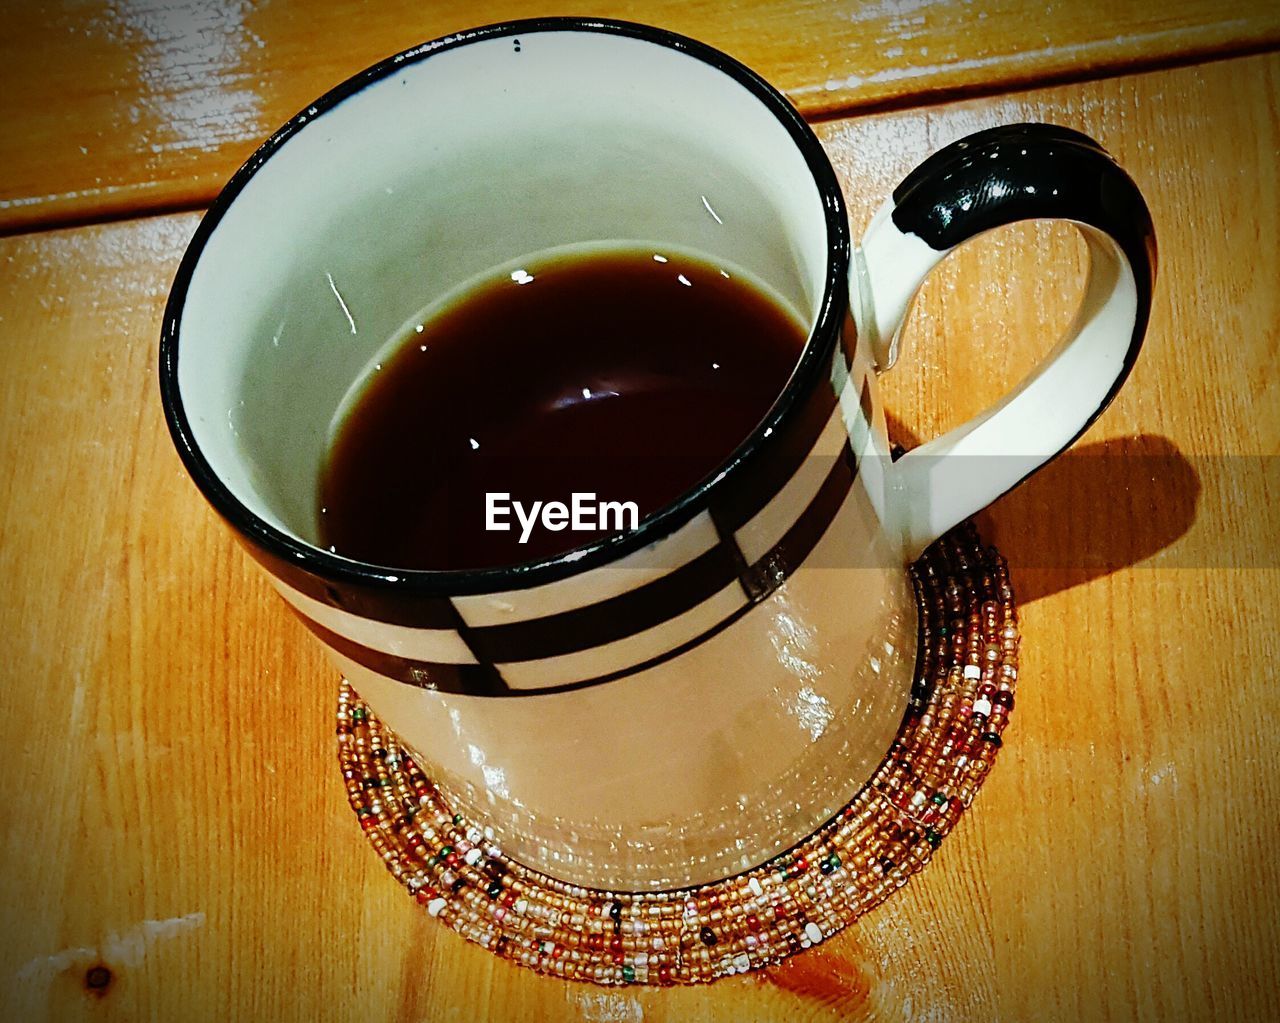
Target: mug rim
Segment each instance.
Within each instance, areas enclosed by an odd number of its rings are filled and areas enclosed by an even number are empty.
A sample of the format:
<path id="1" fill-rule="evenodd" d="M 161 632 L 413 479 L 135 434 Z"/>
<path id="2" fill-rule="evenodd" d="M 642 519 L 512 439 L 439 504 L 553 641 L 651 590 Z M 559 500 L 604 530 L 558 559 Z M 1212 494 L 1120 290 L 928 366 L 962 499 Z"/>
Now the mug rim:
<path id="1" fill-rule="evenodd" d="M 851 240 L 844 199 L 832 165 L 815 134 L 796 108 L 758 73 L 714 47 L 666 29 L 628 21 L 577 17 L 543 17 L 499 22 L 446 35 L 389 56 L 350 77 L 310 103 L 269 136 L 233 174 L 202 217 L 182 257 L 165 305 L 159 351 L 160 388 L 165 421 L 185 468 L 209 503 L 249 544 L 322 579 L 430 596 L 466 595 L 538 586 L 611 562 L 671 535 L 708 506 L 712 491 L 782 439 L 782 431 L 803 405 L 801 398 L 820 383 L 834 353 L 847 306 Z M 679 497 L 641 520 L 635 529 L 613 534 L 541 560 L 479 569 L 409 569 L 364 562 L 320 549 L 268 523 L 231 492 L 202 454 L 183 406 L 177 372 L 180 343 L 180 325 L 193 274 L 211 236 L 242 190 L 282 145 L 341 103 L 397 71 L 451 49 L 494 38 L 547 32 L 597 33 L 639 39 L 705 62 L 744 86 L 783 126 L 804 160 L 821 200 L 826 231 L 826 269 L 818 311 L 791 375 L 764 417 L 714 470 Z"/>

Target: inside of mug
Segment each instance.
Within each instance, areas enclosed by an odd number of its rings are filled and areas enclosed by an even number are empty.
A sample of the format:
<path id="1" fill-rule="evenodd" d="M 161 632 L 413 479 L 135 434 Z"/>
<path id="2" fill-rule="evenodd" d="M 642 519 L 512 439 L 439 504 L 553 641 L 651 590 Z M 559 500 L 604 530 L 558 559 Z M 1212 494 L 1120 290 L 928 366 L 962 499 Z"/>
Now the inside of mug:
<path id="1" fill-rule="evenodd" d="M 610 241 L 651 243 L 695 252 L 748 272 L 812 326 L 821 302 L 829 249 L 822 198 L 797 144 L 769 107 L 744 84 L 712 64 L 657 42 L 578 28 L 485 37 L 401 63 L 327 109 L 304 112 L 305 123 L 263 163 L 222 212 L 192 273 L 181 316 L 177 382 L 192 433 L 210 467 L 238 500 L 261 519 L 308 544 L 317 542 L 316 487 L 336 418 L 352 385 L 415 313 L 477 276 L 546 249 Z"/>

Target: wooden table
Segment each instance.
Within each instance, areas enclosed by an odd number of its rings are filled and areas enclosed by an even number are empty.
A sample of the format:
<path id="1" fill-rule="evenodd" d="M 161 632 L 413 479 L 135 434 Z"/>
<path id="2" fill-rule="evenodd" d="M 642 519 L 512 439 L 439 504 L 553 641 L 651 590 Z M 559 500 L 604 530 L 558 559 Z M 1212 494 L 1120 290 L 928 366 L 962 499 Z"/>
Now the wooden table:
<path id="1" fill-rule="evenodd" d="M 389 4 L 374 10 L 232 2 L 215 11 L 178 0 L 89 1 L 58 11 L 5 11 L 0 40 L 0 400 L 0 630 L 10 651 L 0 696 L 0 740 L 9 779 L 0 867 L 0 1017 L 5 1019 L 374 1020 L 1256 1020 L 1280 1018 L 1278 647 L 1280 453 L 1280 207 L 1280 18 L 1269 4 L 1091 2 L 1037 9 L 1002 0 L 947 3 L 602 4 L 592 10 L 668 25 L 726 47 L 776 81 L 813 117 L 846 186 L 856 235 L 882 196 L 926 153 L 979 127 L 1023 118 L 1065 122 L 1101 139 L 1149 195 L 1161 241 L 1161 277 L 1147 347 L 1127 389 L 1073 452 L 983 516 L 983 527 L 1010 558 L 1023 615 L 1023 676 L 1006 745 L 978 800 L 923 874 L 855 926 L 780 967 L 698 989 L 609 991 L 555 982 L 497 960 L 436 925 L 391 880 L 354 825 L 334 763 L 332 672 L 186 479 L 162 425 L 154 374 L 159 320 L 169 281 L 203 205 L 256 140 L 325 86 L 382 54 L 463 25 L 549 10 L 536 3 Z M 1082 253 L 1068 228 L 1024 226 L 983 238 L 949 261 L 926 287 L 901 365 L 885 379 L 900 434 L 928 437 L 990 403 L 1046 351 L 1078 294 Z"/>

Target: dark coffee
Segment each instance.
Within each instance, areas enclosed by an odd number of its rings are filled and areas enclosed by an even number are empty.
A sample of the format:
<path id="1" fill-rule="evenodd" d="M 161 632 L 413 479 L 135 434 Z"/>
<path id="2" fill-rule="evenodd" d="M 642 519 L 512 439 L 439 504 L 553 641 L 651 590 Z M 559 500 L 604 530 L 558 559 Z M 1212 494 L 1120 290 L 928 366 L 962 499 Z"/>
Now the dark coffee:
<path id="1" fill-rule="evenodd" d="M 369 380 L 335 434 L 319 488 L 321 542 L 342 555 L 385 566 L 426 569 L 465 569 L 517 564 L 561 553 L 633 523 L 678 498 L 718 467 L 760 422 L 791 374 L 806 335 L 801 325 L 772 298 L 709 262 L 648 250 L 613 250 L 550 257 L 480 286 L 412 331 Z M 597 514 L 561 515 L 551 501 L 571 507 L 576 493 L 581 506 L 597 501 Z"/>

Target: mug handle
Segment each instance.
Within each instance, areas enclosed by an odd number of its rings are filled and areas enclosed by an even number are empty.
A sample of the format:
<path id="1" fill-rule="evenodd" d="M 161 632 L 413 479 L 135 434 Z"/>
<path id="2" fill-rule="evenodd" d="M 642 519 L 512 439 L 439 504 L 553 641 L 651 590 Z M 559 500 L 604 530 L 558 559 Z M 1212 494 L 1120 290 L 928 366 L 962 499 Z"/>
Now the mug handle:
<path id="1" fill-rule="evenodd" d="M 1071 128 L 1028 122 L 981 131 L 940 149 L 909 174 L 874 218 L 854 256 L 852 306 L 859 337 L 870 343 L 877 371 L 887 370 L 896 358 L 899 335 L 913 299 L 928 273 L 959 244 L 985 231 L 1027 219 L 1062 219 L 1075 223 L 1085 238 L 1091 259 L 1082 303 L 1064 339 L 1025 380 L 994 406 L 960 426 L 902 456 L 888 472 L 889 516 L 900 524 L 907 556 L 913 560 L 937 537 L 1017 485 L 1073 443 L 1104 410 L 1124 382 L 1139 352 L 1149 316 L 1156 261 L 1155 238 L 1148 208 L 1136 185 L 1097 142 Z"/>

